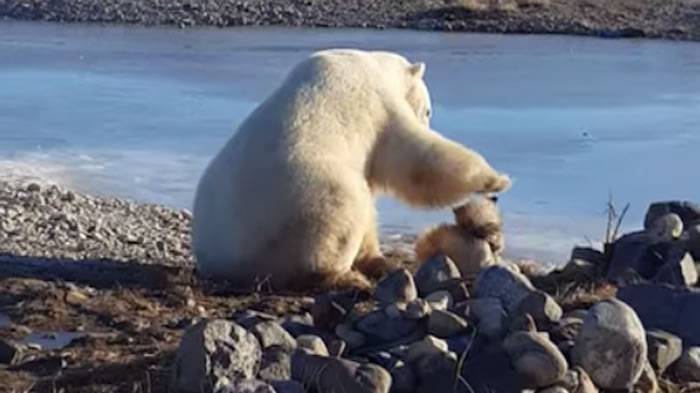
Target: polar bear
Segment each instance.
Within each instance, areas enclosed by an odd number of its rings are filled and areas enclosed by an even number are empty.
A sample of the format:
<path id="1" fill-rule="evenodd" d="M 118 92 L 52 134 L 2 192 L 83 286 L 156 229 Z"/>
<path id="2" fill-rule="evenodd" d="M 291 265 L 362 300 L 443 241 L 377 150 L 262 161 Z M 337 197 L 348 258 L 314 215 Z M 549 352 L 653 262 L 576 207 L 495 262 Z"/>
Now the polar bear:
<path id="1" fill-rule="evenodd" d="M 369 285 L 365 274 L 377 274 L 389 269 L 380 251 L 376 222 L 375 197 L 381 193 L 389 193 L 415 207 L 436 208 L 454 205 L 474 193 L 499 193 L 510 187 L 510 177 L 494 170 L 480 154 L 446 138 L 430 128 L 431 104 L 428 90 L 423 80 L 425 64 L 411 62 L 397 53 L 348 49 L 331 49 L 317 52 L 300 62 L 274 92 L 253 111 L 204 171 L 196 191 L 193 212 L 193 248 L 199 273 L 207 277 L 227 280 L 239 286 L 250 286 L 264 280 L 277 290 L 313 287 L 365 287 Z"/>

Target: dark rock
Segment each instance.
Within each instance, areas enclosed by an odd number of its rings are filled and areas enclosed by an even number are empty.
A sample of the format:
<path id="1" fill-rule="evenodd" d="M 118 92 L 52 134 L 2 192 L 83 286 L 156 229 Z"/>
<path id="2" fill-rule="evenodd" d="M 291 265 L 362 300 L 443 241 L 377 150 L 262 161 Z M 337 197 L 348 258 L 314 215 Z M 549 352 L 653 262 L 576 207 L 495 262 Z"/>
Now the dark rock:
<path id="1" fill-rule="evenodd" d="M 204 320 L 189 328 L 182 337 L 171 376 L 171 390 L 178 392 L 191 393 L 211 392 L 214 387 L 223 377 L 235 380 L 244 379 L 252 379 L 257 373 L 261 360 L 261 351 L 260 346 L 255 336 L 248 332 L 241 326 L 225 320 Z"/>
<path id="2" fill-rule="evenodd" d="M 338 324 L 335 329 L 335 334 L 346 344 L 349 349 L 355 349 L 363 346 L 367 341 L 367 337 L 362 333 L 355 330 L 350 326 L 346 324 Z"/>
<path id="3" fill-rule="evenodd" d="M 688 347 L 683 353 L 673 367 L 675 375 L 680 381 L 689 382 L 695 382 L 700 381 L 700 347 Z"/>
<path id="4" fill-rule="evenodd" d="M 691 253 L 696 261 L 700 261 L 700 222 L 694 225 L 690 226 L 687 231 L 688 233 L 688 249 Z"/>
<path id="5" fill-rule="evenodd" d="M 490 345 L 484 348 L 477 346 L 471 349 L 469 356 L 466 357 L 462 370 L 462 375 L 465 381 L 469 382 L 470 392 L 479 393 L 491 393 L 495 392 L 514 393 L 519 393 L 523 391 L 522 383 L 520 375 L 516 372 L 511 363 L 508 354 L 500 344 Z"/>
<path id="6" fill-rule="evenodd" d="M 0 339 L 0 364 L 11 365 L 17 363 L 21 357 L 23 352 L 24 348 L 21 344 L 13 341 L 4 339 Z"/>
<path id="7" fill-rule="evenodd" d="M 563 378 L 568 368 L 567 361 L 563 355 L 555 345 L 540 333 L 534 332 L 516 332 L 507 337 L 504 341 L 503 346 L 508 355 L 514 368 L 520 375 L 525 387 L 536 388 L 542 388 L 553 384 Z"/>
<path id="8" fill-rule="evenodd" d="M 548 330 L 549 327 L 560 320 L 563 313 L 562 309 L 552 297 L 546 293 L 538 290 L 530 293 L 518 303 L 511 315 L 511 317 L 517 318 L 519 316 L 529 314 L 534 320 L 537 326 L 542 330 Z"/>
<path id="9" fill-rule="evenodd" d="M 356 329 L 363 334 L 372 342 L 376 343 L 392 341 L 408 335 L 415 331 L 419 325 L 415 320 L 404 318 L 392 318 L 382 311 L 375 311 L 365 316 L 357 322 Z"/>
<path id="10" fill-rule="evenodd" d="M 435 310 L 429 315 L 427 329 L 428 333 L 440 338 L 447 338 L 463 332 L 468 328 L 468 323 L 461 317 L 448 311 L 439 310 Z"/>
<path id="11" fill-rule="evenodd" d="M 258 377 L 266 381 L 279 381 L 291 379 L 291 353 L 284 348 L 277 346 L 267 348 L 263 351 L 260 369 L 258 373 Z"/>
<path id="12" fill-rule="evenodd" d="M 535 322 L 531 315 L 527 313 L 525 313 L 509 318 L 508 327 L 508 332 L 511 333 L 523 331 L 526 332 L 537 332 L 537 327 Z"/>
<path id="13" fill-rule="evenodd" d="M 347 346 L 346 342 L 341 339 L 337 339 L 330 342 L 327 347 L 329 355 L 329 356 L 336 357 L 342 357 L 344 353 Z"/>
<path id="14" fill-rule="evenodd" d="M 451 287 L 455 282 L 461 278 L 460 272 L 456 265 L 447 257 L 443 255 L 439 255 L 424 262 L 415 274 L 414 279 L 420 296 L 426 296 L 433 292 Z"/>
<path id="15" fill-rule="evenodd" d="M 263 322 L 273 322 L 277 319 L 275 316 L 257 311 L 248 309 L 234 314 L 233 318 L 235 322 L 246 329 L 250 329 L 257 324 Z"/>
<path id="16" fill-rule="evenodd" d="M 694 286 L 698 281 L 698 272 L 694 260 L 690 253 L 684 253 L 681 254 L 673 253 L 677 255 L 669 260 L 667 259 L 664 265 L 659 270 L 653 280 L 657 282 L 678 286 Z"/>
<path id="17" fill-rule="evenodd" d="M 301 383 L 291 380 L 286 381 L 270 381 L 269 384 L 274 388 L 276 393 L 307 393 L 304 387 Z"/>
<path id="18" fill-rule="evenodd" d="M 678 215 L 686 226 L 695 221 L 700 220 L 700 206 L 694 203 L 687 201 L 664 201 L 660 202 L 652 203 L 647 210 L 644 221 L 644 228 L 648 229 L 652 227 L 656 220 L 662 216 L 672 213 Z"/>
<path id="19" fill-rule="evenodd" d="M 596 267 L 602 265 L 605 261 L 605 257 L 604 253 L 598 250 L 588 247 L 574 247 L 571 256 L 570 261 L 584 261 L 589 263 Z"/>
<path id="20" fill-rule="evenodd" d="M 680 217 L 677 214 L 671 213 L 658 217 L 651 227 L 646 230 L 652 244 L 666 243 L 674 241 L 678 239 L 682 235 L 684 226 Z"/>
<path id="21" fill-rule="evenodd" d="M 418 359 L 414 368 L 418 376 L 418 385 L 416 391 L 418 393 L 446 392 L 463 393 L 468 392 L 468 387 L 460 379 L 456 378 L 458 374 L 457 368 L 458 366 L 456 356 L 452 356 L 446 352 L 432 354 Z"/>
<path id="22" fill-rule="evenodd" d="M 319 329 L 317 329 L 314 325 L 313 317 L 309 313 L 302 315 L 292 315 L 287 317 L 282 321 L 281 326 L 289 333 L 294 337 L 301 336 L 299 335 L 317 334 Z"/>
<path id="23" fill-rule="evenodd" d="M 297 345 L 295 340 L 282 326 L 275 322 L 268 321 L 266 322 L 261 322 L 254 325 L 250 330 L 255 336 L 257 338 L 263 349 L 273 346 L 279 346 L 290 352 L 294 350 Z"/>
<path id="24" fill-rule="evenodd" d="M 597 386 L 607 389 L 629 389 L 636 383 L 641 373 L 647 358 L 647 349 L 646 336 L 641 322 L 632 308 L 620 301 L 612 299 L 598 303 L 589 310 L 585 319 L 580 333 L 577 337 L 572 352 L 572 357 L 574 364 L 582 367 L 590 376 Z"/>
<path id="25" fill-rule="evenodd" d="M 332 331 L 346 316 L 353 308 L 356 301 L 354 294 L 342 292 L 344 293 L 328 293 L 319 295 L 314 298 L 314 302 L 311 308 L 311 314 L 316 327 L 323 329 Z"/>
<path id="26" fill-rule="evenodd" d="M 391 375 L 381 367 L 370 364 L 364 364 L 342 359 L 307 354 L 302 351 L 295 351 L 292 357 L 292 378 L 306 386 L 313 386 L 318 392 L 331 393 L 388 393 L 391 385 Z"/>
<path id="27" fill-rule="evenodd" d="M 424 298 L 424 299 L 430 306 L 432 310 L 442 310 L 444 311 L 452 308 L 453 304 L 453 299 L 449 292 L 444 290 L 440 290 L 432 293 Z"/>
<path id="28" fill-rule="evenodd" d="M 406 307 L 405 317 L 411 319 L 418 320 L 423 318 L 429 315 L 432 310 L 429 304 L 424 300 L 419 298 L 407 304 Z"/>
<path id="29" fill-rule="evenodd" d="M 674 362 L 682 355 L 683 348 L 681 339 L 667 332 L 659 330 L 648 330 L 646 334 L 648 349 L 648 359 L 655 370 L 661 374 Z"/>
<path id="30" fill-rule="evenodd" d="M 483 334 L 487 337 L 494 339 L 500 338 L 505 331 L 505 326 L 507 315 L 500 300 L 496 298 L 483 297 L 483 298 L 472 299 L 468 301 L 469 305 L 470 315 L 476 322 L 479 334 Z"/>
<path id="31" fill-rule="evenodd" d="M 414 392 L 419 380 L 410 366 L 404 364 L 400 364 L 389 370 L 392 377 L 391 393 L 410 393 Z"/>
<path id="32" fill-rule="evenodd" d="M 647 329 L 660 329 L 678 336 L 686 346 L 695 346 L 700 345 L 700 314 L 696 311 L 700 309 L 700 291 L 692 288 L 683 288 L 652 284 L 642 284 L 618 289 L 617 297 L 632 307 L 636 312 Z"/>
<path id="33" fill-rule="evenodd" d="M 509 313 L 513 311 L 518 304 L 522 300 L 535 290 L 528 278 L 512 269 L 504 266 L 497 266 L 487 268 L 481 271 L 476 279 L 475 286 L 475 294 L 476 298 L 496 298 L 500 300 L 505 310 Z"/>
<path id="34" fill-rule="evenodd" d="M 417 289 L 412 275 L 405 269 L 399 269 L 388 276 L 378 283 L 374 293 L 374 298 L 382 304 L 388 304 L 398 302 L 409 303 L 417 298 Z"/>
<path id="35" fill-rule="evenodd" d="M 611 246 L 611 255 L 607 275 L 608 280 L 616 280 L 624 274 L 628 269 L 632 269 L 643 277 L 649 279 L 653 277 L 657 270 L 663 263 L 663 257 L 654 252 L 648 236 L 645 232 L 633 232 L 624 235 L 615 241 Z"/>

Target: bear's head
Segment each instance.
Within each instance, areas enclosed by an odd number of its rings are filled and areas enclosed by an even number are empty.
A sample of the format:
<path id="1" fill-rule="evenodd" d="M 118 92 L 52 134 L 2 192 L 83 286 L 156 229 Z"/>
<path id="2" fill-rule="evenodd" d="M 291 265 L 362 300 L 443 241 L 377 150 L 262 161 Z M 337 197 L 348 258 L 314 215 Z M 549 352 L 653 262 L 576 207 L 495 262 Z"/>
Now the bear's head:
<path id="1" fill-rule="evenodd" d="M 421 123 L 428 127 L 432 114 L 432 107 L 429 93 L 423 78 L 426 68 L 425 64 L 420 62 L 409 65 L 408 72 L 410 81 L 406 99 Z"/>

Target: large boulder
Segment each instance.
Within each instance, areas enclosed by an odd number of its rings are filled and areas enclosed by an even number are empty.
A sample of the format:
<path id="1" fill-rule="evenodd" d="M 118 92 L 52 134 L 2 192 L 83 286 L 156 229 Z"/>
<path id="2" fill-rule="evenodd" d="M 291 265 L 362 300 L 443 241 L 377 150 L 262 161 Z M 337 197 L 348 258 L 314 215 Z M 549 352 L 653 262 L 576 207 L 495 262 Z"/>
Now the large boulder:
<path id="1" fill-rule="evenodd" d="M 175 392 L 188 393 L 204 393 L 211 392 L 223 378 L 233 381 L 237 380 L 252 379 L 256 376 L 261 360 L 262 353 L 260 345 L 255 337 L 238 324 L 224 320 L 204 320 L 190 327 L 182 337 L 171 376 L 171 390 Z"/>
<path id="2" fill-rule="evenodd" d="M 640 320 L 632 308 L 620 301 L 612 299 L 598 303 L 591 308 L 587 314 L 580 332 L 576 339 L 572 354 L 573 363 L 583 368 L 597 385 L 605 389 L 629 389 L 637 382 L 643 370 L 647 357 L 647 347 L 645 331 Z"/>
<path id="3" fill-rule="evenodd" d="M 700 313 L 696 312 L 700 309 L 700 290 L 692 288 L 682 288 L 665 285 L 649 284 L 639 284 L 618 289 L 617 297 L 632 307 L 636 312 L 647 329 L 658 329 L 666 331 L 680 337 L 685 345 L 700 346 Z"/>

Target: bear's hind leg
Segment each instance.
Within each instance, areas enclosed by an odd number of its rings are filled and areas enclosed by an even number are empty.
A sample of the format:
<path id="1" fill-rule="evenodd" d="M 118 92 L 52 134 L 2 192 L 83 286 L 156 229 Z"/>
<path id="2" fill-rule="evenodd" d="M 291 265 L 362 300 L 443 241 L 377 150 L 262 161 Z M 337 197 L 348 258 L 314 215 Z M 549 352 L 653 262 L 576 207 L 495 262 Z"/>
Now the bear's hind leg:
<path id="1" fill-rule="evenodd" d="M 353 267 L 372 279 L 378 279 L 397 268 L 397 266 L 384 258 L 380 249 L 380 245 L 376 221 L 376 211 L 373 205 L 371 211 L 371 215 L 368 221 L 367 228 L 358 254 L 353 265 Z"/>

